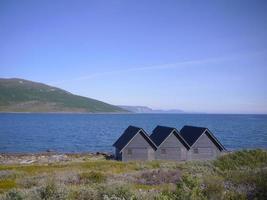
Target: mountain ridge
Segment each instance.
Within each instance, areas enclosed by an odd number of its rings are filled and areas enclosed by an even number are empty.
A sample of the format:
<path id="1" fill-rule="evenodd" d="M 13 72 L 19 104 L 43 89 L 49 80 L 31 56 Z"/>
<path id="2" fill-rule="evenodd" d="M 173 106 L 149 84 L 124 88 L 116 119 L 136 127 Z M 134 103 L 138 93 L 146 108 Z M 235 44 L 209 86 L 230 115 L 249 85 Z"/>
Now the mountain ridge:
<path id="1" fill-rule="evenodd" d="M 17 78 L 0 78 L 0 112 L 54 112 L 58 113 L 62 112 L 85 113 L 123 113 L 128 111 L 116 106 L 94 99 L 73 94 L 65 90 L 52 86 L 43 83 Z"/>

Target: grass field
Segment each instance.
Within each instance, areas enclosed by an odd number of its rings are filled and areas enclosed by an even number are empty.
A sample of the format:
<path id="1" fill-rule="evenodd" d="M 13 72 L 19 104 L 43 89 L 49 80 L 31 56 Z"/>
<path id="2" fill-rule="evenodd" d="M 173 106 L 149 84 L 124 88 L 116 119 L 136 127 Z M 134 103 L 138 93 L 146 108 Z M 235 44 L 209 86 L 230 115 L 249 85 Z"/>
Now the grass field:
<path id="1" fill-rule="evenodd" d="M 132 162 L 124 163 L 111 160 L 99 159 L 97 160 L 89 158 L 79 162 L 71 162 L 44 164 L 16 165 L 0 165 L 0 199 L 10 200 L 11 199 L 32 199 L 36 200 L 41 199 L 78 199 L 111 199 L 115 200 L 124 199 L 161 199 L 165 200 L 172 199 L 261 199 L 267 199 L 267 152 L 262 150 L 245 150 L 222 156 L 218 160 L 210 161 L 172 162 L 161 161 L 141 162 Z"/>

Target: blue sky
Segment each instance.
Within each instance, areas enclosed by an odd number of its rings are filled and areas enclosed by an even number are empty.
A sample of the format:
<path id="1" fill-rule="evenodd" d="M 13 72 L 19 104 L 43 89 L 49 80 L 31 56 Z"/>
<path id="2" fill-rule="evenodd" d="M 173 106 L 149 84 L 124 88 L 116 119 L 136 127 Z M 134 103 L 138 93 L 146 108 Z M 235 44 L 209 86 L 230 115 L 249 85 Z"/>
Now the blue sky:
<path id="1" fill-rule="evenodd" d="M 143 105 L 158 109 L 181 109 L 188 111 L 214 113 L 267 113 L 267 1 L 251 0 L 192 1 L 188 0 L 166 1 L 93 1 L 47 0 L 43 1 L 27 0 L 0 0 L 0 77 L 17 77 L 50 84 L 77 94 L 101 100 L 116 105 Z"/>

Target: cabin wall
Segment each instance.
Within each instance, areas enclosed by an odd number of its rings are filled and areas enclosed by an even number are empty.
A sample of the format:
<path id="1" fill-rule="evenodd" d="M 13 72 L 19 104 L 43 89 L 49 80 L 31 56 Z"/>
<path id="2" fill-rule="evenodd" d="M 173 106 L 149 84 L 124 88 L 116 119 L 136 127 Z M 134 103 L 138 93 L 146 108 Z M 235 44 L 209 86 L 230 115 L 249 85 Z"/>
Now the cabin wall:
<path id="1" fill-rule="evenodd" d="M 155 158 L 155 152 L 154 150 L 143 137 L 142 135 L 138 133 L 130 142 L 122 151 L 122 161 L 139 160 L 154 160 Z"/>
<path id="2" fill-rule="evenodd" d="M 221 155 L 221 152 L 214 143 L 210 140 L 208 136 L 205 133 L 200 136 L 200 137 L 197 141 L 191 148 L 188 152 L 188 160 L 203 160 L 214 159 L 220 155 Z"/>
<path id="3" fill-rule="evenodd" d="M 187 150 L 184 146 L 177 138 L 174 134 L 169 135 L 167 138 L 158 148 L 155 153 L 155 158 L 158 160 L 174 160 L 179 161 L 186 160 L 187 158 Z"/>

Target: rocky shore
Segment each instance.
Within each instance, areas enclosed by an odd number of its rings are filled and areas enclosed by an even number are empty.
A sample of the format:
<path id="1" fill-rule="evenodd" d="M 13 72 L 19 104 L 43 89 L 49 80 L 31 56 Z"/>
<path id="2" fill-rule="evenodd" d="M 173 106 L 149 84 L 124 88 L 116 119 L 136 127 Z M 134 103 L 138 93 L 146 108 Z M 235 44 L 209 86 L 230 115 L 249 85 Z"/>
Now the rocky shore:
<path id="1" fill-rule="evenodd" d="M 78 162 L 90 160 L 97 160 L 105 158 L 106 159 L 112 159 L 113 155 L 110 153 L 101 152 L 91 153 L 68 153 L 48 152 L 45 152 L 41 153 L 0 153 L 0 164 L 8 165 L 21 164 L 34 164 L 32 163 L 39 164 L 45 164 L 63 162 Z"/>

